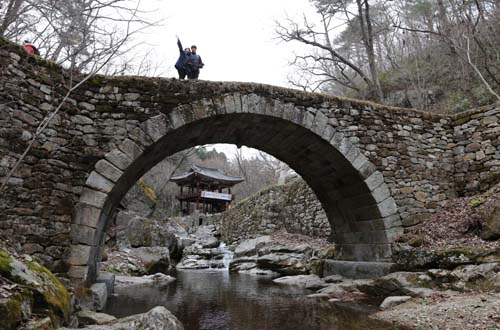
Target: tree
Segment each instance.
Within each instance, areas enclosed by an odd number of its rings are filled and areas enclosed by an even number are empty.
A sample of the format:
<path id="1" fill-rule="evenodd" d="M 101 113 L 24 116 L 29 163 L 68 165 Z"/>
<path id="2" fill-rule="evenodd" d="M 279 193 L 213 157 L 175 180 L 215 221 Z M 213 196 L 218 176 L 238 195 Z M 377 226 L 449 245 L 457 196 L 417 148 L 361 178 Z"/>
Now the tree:
<path id="1" fill-rule="evenodd" d="M 297 70 L 289 77 L 290 83 L 305 90 L 329 92 L 359 98 L 367 98 L 401 106 L 414 107 L 431 110 L 449 108 L 455 111 L 463 110 L 475 105 L 484 105 L 498 100 L 500 90 L 500 3 L 494 0 L 310 0 L 317 10 L 318 22 L 313 25 L 314 17 L 304 17 L 302 24 L 288 18 L 277 24 L 277 36 L 287 42 L 298 42 L 311 47 L 309 51 L 294 57 L 292 62 Z"/>
<path id="2" fill-rule="evenodd" d="M 276 33 L 280 39 L 286 42 L 298 42 L 312 47 L 312 52 L 305 55 L 297 55 L 292 63 L 299 68 L 299 75 L 298 79 L 289 78 L 292 84 L 306 89 L 314 90 L 321 89 L 323 85 L 334 84 L 359 92 L 366 86 L 368 91 L 366 98 L 381 100 L 383 96 L 378 77 L 374 46 L 374 35 L 370 13 L 370 7 L 367 0 L 356 0 L 357 15 L 350 11 L 351 0 L 312 0 L 319 16 L 319 28 L 304 16 L 302 25 L 290 19 L 286 19 L 286 24 L 277 23 Z M 340 27 L 345 25 L 351 31 L 357 30 L 361 32 L 362 50 L 363 54 L 357 53 L 368 60 L 368 68 L 360 61 L 356 61 L 352 59 L 353 52 L 360 50 L 339 39 L 334 37 Z M 339 25 L 339 20 L 343 20 L 346 22 Z"/>
<path id="3" fill-rule="evenodd" d="M 131 64 L 132 52 L 135 47 L 132 36 L 158 23 L 150 22 L 141 16 L 147 14 L 140 10 L 141 1 L 134 2 L 127 0 L 0 0 L 0 35 L 19 43 L 26 39 L 37 45 L 43 56 L 55 62 L 79 71 L 87 71 L 95 63 L 100 63 L 108 59 L 108 55 L 113 51 L 114 57 L 103 69 L 104 73 L 113 75 L 134 71 L 135 67 Z M 138 64 L 142 69 L 146 66 L 155 67 L 142 58 Z M 120 49 L 116 50 L 114 46 L 121 43 Z"/>

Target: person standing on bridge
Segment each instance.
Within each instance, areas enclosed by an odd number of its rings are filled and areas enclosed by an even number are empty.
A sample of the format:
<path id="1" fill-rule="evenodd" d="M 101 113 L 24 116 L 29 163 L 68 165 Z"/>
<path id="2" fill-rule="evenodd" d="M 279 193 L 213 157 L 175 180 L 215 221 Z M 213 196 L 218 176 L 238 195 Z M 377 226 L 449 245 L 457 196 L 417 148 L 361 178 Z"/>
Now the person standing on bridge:
<path id="1" fill-rule="evenodd" d="M 202 67 L 203 69 L 204 64 L 200 56 L 196 53 L 197 49 L 198 48 L 195 45 L 191 46 L 191 52 L 187 59 L 188 72 L 187 75 L 188 75 L 188 79 L 194 80 L 198 79 L 200 71 L 199 71 Z"/>
<path id="2" fill-rule="evenodd" d="M 179 38 L 177 36 L 177 43 L 179 50 L 179 57 L 175 65 L 175 67 L 178 71 L 179 79 L 184 79 L 188 74 L 188 70 L 189 68 L 187 64 L 188 58 L 191 54 L 191 50 L 188 48 L 184 49 L 182 48 L 182 44 Z"/>

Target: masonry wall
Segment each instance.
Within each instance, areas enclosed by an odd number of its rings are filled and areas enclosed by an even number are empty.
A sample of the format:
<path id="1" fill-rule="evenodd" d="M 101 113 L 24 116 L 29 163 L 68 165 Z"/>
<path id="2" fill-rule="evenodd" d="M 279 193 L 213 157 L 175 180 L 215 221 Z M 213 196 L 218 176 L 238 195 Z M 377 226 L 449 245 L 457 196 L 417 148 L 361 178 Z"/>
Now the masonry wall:
<path id="1" fill-rule="evenodd" d="M 127 138 L 139 142 L 149 138 L 140 127 L 146 120 L 161 113 L 168 114 L 175 108 L 183 107 L 187 113 L 186 118 L 200 112 L 210 117 L 214 108 L 229 100 L 241 108 L 248 108 L 252 101 L 262 99 L 273 100 L 276 112 L 299 114 L 301 125 L 324 135 L 335 130 L 349 137 L 350 145 L 338 145 L 339 149 L 356 146 L 382 174 L 403 220 L 410 224 L 414 216 L 435 210 L 446 198 L 487 189 L 495 182 L 500 171 L 499 108 L 473 112 L 455 116 L 439 116 L 413 110 L 389 108 L 361 101 L 350 100 L 257 84 L 179 81 L 175 79 L 132 77 L 109 78 L 96 76 L 71 93 L 59 112 L 35 142 L 21 165 L 9 181 L 7 189 L 0 194 L 0 235 L 16 240 L 23 252 L 35 255 L 55 272 L 65 272 L 68 268 L 69 245 L 75 241 L 86 244 L 92 238 L 84 236 L 97 224 L 73 218 L 75 204 L 82 197 L 97 195 L 86 194 L 83 187 L 96 163 Z M 20 47 L 0 40 L 0 177 L 5 177 L 28 145 L 44 117 L 59 106 L 72 80 L 74 84 L 84 78 L 77 74 L 72 75 L 54 64 L 29 55 Z M 119 173 L 128 166 L 127 159 L 117 160 L 123 154 L 115 154 L 113 163 L 120 171 L 107 168 L 107 173 Z M 105 191 L 107 181 L 97 176 L 95 184 Z M 307 157 L 307 153 L 317 146 L 313 145 L 296 157 Z M 311 159 L 315 167 L 322 168 L 321 159 Z M 328 175 L 328 169 L 324 169 L 320 175 Z M 70 237 L 71 232 L 80 234 L 76 237 Z M 87 200 L 89 205 L 97 204 L 92 200 Z M 265 115 L 255 119 L 265 121 Z"/>
<path id="2" fill-rule="evenodd" d="M 472 195 L 480 191 L 486 191 L 500 181 L 500 106 L 467 112 L 457 116 L 453 119 L 455 145 L 453 149 L 454 156 L 455 170 L 454 179 L 456 190 L 460 195 Z"/>
<path id="3" fill-rule="evenodd" d="M 320 203 L 313 192 L 303 180 L 297 179 L 285 185 L 269 187 L 238 203 L 234 208 L 213 217 L 218 226 L 222 236 L 222 240 L 230 244 L 246 239 L 271 234 L 278 230 L 284 229 L 288 232 L 329 239 L 331 232 L 330 224 Z"/>

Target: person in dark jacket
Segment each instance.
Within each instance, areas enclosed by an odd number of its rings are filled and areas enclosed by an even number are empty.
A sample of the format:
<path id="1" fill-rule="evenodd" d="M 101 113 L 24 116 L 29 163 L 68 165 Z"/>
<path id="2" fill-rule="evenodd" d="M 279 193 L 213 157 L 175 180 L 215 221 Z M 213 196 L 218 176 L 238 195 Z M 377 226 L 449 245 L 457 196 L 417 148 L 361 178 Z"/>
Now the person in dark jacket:
<path id="1" fill-rule="evenodd" d="M 203 69 L 204 64 L 200 56 L 196 53 L 197 49 L 198 48 L 195 45 L 191 46 L 191 52 L 187 59 L 188 74 L 188 79 L 198 79 L 200 71 L 199 71 L 202 67 Z"/>
<path id="2" fill-rule="evenodd" d="M 179 79 L 184 79 L 188 73 L 188 72 L 189 67 L 187 65 L 187 61 L 191 51 L 189 48 L 184 49 L 182 48 L 182 44 L 179 38 L 177 39 L 177 43 L 179 50 L 179 57 L 175 65 L 175 67 L 178 71 Z"/>

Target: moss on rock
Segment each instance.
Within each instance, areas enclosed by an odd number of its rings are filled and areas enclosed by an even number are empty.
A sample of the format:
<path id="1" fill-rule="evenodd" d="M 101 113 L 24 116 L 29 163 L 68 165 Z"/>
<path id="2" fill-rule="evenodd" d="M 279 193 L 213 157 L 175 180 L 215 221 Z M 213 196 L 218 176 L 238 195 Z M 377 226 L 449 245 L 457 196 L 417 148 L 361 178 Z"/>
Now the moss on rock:
<path id="1" fill-rule="evenodd" d="M 18 310 L 34 309 L 38 314 L 45 315 L 50 317 L 54 326 L 57 327 L 62 323 L 69 320 L 71 312 L 71 303 L 70 296 L 67 290 L 57 277 L 46 268 L 35 262 L 24 262 L 11 256 L 7 250 L 0 248 L 0 274 L 4 277 L 18 284 L 25 289 L 19 294 L 19 298 L 10 299 L 8 304 L 4 304 L 2 313 L 7 313 L 4 315 L 0 313 L 0 318 L 5 319 L 21 319 L 25 316 L 18 313 Z M 21 306 L 18 309 L 17 305 Z"/>
<path id="2" fill-rule="evenodd" d="M 64 320 L 68 320 L 71 313 L 71 303 L 70 296 L 66 288 L 57 277 L 46 268 L 34 262 L 28 264 L 29 269 L 30 269 L 38 274 L 42 280 L 38 289 L 44 298 L 45 301 L 56 315 Z"/>
<path id="3" fill-rule="evenodd" d="M 15 329 L 17 325 L 23 321 L 26 321 L 31 315 L 31 307 L 33 303 L 33 297 L 32 292 L 26 288 L 21 290 L 23 291 L 13 293 L 11 296 L 4 298 L 0 298 L 0 330 L 9 329 Z"/>
<path id="4" fill-rule="evenodd" d="M 0 251 L 0 274 L 5 275 L 11 272 L 12 268 L 11 264 L 12 260 L 10 256 L 7 251 L 1 250 Z"/>

